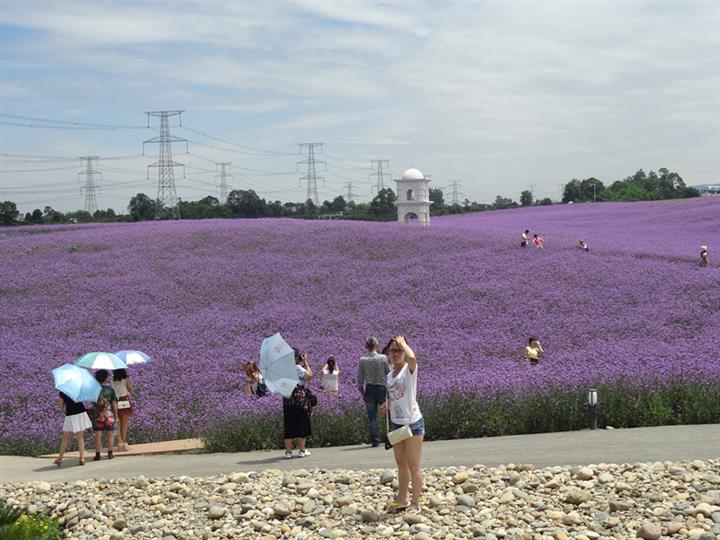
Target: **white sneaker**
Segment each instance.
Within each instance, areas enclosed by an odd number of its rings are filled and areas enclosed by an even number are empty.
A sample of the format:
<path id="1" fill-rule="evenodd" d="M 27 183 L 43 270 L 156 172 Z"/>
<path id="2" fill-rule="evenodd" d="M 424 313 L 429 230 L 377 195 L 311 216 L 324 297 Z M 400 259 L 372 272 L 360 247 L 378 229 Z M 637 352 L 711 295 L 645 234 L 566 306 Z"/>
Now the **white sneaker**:
<path id="1" fill-rule="evenodd" d="M 284 458 L 287 459 L 292 459 L 293 457 L 292 452 L 290 451 L 286 451 L 284 455 Z"/>
<path id="2" fill-rule="evenodd" d="M 310 456 L 311 454 L 311 452 L 307 449 L 303 450 L 300 450 L 298 453 L 298 457 L 303 457 Z"/>

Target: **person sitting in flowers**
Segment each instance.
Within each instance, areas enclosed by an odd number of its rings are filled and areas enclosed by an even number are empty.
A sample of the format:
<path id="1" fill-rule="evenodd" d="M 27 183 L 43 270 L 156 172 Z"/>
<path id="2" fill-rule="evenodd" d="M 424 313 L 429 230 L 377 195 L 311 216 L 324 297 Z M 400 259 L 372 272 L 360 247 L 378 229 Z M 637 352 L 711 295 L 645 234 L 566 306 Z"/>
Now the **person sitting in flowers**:
<path id="1" fill-rule="evenodd" d="M 265 384 L 264 379 L 259 369 L 254 361 L 248 361 L 243 368 L 246 377 L 245 380 L 245 393 L 259 397 L 266 395 L 267 391 L 267 387 Z"/>
<path id="2" fill-rule="evenodd" d="M 582 239 L 578 241 L 577 248 L 578 249 L 585 250 L 583 251 L 589 252 L 589 248 L 587 242 L 583 239 Z"/>
<path id="3" fill-rule="evenodd" d="M 528 341 L 528 345 L 525 347 L 524 354 L 525 359 L 529 362 L 530 365 L 538 365 L 540 361 L 544 354 L 544 351 L 537 337 L 535 336 L 531 336 Z"/>

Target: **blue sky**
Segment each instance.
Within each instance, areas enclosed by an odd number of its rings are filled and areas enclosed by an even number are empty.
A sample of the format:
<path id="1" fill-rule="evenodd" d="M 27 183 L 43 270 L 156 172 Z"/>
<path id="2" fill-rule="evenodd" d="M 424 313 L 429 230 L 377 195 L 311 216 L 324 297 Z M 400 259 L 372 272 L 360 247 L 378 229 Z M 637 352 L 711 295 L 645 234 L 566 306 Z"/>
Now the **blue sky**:
<path id="1" fill-rule="evenodd" d="M 189 139 L 190 156 L 182 144 L 174 146 L 175 158 L 189 167 L 175 171 L 179 197 L 189 200 L 216 193 L 213 161 L 233 162 L 231 187 L 254 190 L 268 199 L 304 201 L 306 193 L 296 172 L 297 142 L 324 141 L 328 168 L 319 197 L 327 200 L 344 193 L 350 180 L 358 200 L 370 200 L 369 159 L 388 159 L 394 175 L 413 165 L 432 177 L 435 188 L 460 179 L 462 194 L 472 200 L 489 201 L 499 194 L 516 198 L 532 184 L 536 195 L 558 198 L 560 185 L 573 178 L 597 177 L 608 183 L 637 171 L 666 167 L 680 173 L 688 184 L 717 182 L 720 159 L 720 4 L 709 2 L 193 2 L 10 2 L 0 6 L 0 113 L 81 123 L 134 126 L 139 129 L 49 129 L 50 124 L 4 116 L 0 122 L 0 165 L 0 199 L 16 201 L 23 212 L 48 204 L 62 211 L 83 208 L 77 173 L 83 170 L 76 156 L 130 157 L 99 162 L 103 177 L 97 205 L 123 210 L 131 196 L 140 191 L 156 196 L 157 176 L 146 180 L 145 167 L 156 158 L 156 147 L 148 145 L 142 157 L 142 141 L 158 134 L 146 128 L 145 110 L 183 109 L 183 127 L 173 127 L 172 134 Z M 198 133 L 265 150 L 253 153 Z M 49 156 L 67 159 L 56 161 L 23 156 Z"/>

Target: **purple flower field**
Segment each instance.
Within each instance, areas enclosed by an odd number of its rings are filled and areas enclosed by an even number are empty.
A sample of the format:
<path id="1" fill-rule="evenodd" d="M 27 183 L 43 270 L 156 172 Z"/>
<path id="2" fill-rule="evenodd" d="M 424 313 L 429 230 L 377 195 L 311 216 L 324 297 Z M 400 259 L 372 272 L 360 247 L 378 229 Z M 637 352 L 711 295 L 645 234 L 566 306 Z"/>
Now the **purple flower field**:
<path id="1" fill-rule="evenodd" d="M 0 448 L 55 448 L 62 425 L 50 370 L 89 351 L 139 349 L 154 357 L 154 363 L 130 369 L 136 388 L 130 442 L 199 435 L 208 424 L 239 413 L 277 414 L 282 408 L 278 397 L 253 400 L 242 395 L 244 376 L 239 367 L 247 360 L 256 359 L 262 339 L 279 330 L 288 342 L 308 353 L 312 367 L 319 371 L 327 355 L 335 355 L 341 370 L 341 398 L 321 398 L 320 409 L 361 408 L 353 381 L 365 336 L 377 335 L 382 341 L 397 333 L 405 334 L 419 357 L 420 406 L 450 392 L 515 395 L 528 390 L 579 389 L 598 384 L 627 383 L 646 388 L 668 380 L 720 384 L 720 363 L 714 350 L 720 330 L 720 202 L 718 198 L 654 202 L 559 205 L 434 218 L 429 229 L 391 223 L 331 222 L 288 220 L 217 220 L 74 226 L 45 229 L 46 233 L 22 234 L 39 228 L 0 229 L 0 381 L 0 441 Z M 539 369 L 527 369 L 521 361 L 523 348 L 532 333 L 540 337 L 547 356 Z M 545 250 L 519 249 L 520 234 L 526 227 L 545 236 Z M 710 268 L 698 267 L 700 244 L 710 245 Z M 589 241 L 589 254 L 574 248 L 579 238 Z"/>

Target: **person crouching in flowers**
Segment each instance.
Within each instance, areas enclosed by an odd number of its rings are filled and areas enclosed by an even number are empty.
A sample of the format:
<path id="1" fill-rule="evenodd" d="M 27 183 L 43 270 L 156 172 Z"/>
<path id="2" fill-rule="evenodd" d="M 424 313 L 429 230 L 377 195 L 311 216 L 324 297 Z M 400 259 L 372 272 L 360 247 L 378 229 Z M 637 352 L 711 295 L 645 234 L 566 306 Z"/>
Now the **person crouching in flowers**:
<path id="1" fill-rule="evenodd" d="M 94 461 L 99 461 L 101 458 L 101 438 L 103 433 L 107 434 L 108 459 L 113 459 L 113 432 L 118 411 L 117 406 L 117 398 L 115 392 L 112 387 L 108 382 L 109 372 L 104 369 L 100 369 L 95 373 L 95 377 L 102 387 L 97 401 L 94 405 L 93 412 L 93 428 L 95 435 L 95 447 L 96 451 Z"/>
<path id="2" fill-rule="evenodd" d="M 413 514 L 421 514 L 420 501 L 423 489 L 423 479 L 421 465 L 422 444 L 425 431 L 424 421 L 416 399 L 417 389 L 417 360 L 415 354 L 403 336 L 394 336 L 382 352 L 389 357 L 392 368 L 387 375 L 386 383 L 388 399 L 385 404 L 380 406 L 381 415 L 389 414 L 390 430 L 395 430 L 408 425 L 413 435 L 393 446 L 395 460 L 398 467 L 398 491 L 396 499 L 388 505 L 387 512 L 407 511 Z M 408 503 L 408 490 L 411 479 L 412 481 L 412 500 Z"/>
<path id="3" fill-rule="evenodd" d="M 337 396 L 339 393 L 339 376 L 340 372 L 335 357 L 331 355 L 328 357 L 325 365 L 322 369 L 322 385 L 325 390 L 331 394 Z"/>
<path id="4" fill-rule="evenodd" d="M 531 336 L 528 340 L 528 346 L 526 346 L 524 352 L 524 356 L 531 366 L 534 365 L 538 365 L 540 361 L 544 354 L 544 351 L 537 337 Z"/>
<path id="5" fill-rule="evenodd" d="M 91 428 L 92 425 L 83 404 L 75 402 L 68 396 L 61 391 L 60 394 L 59 406 L 65 410 L 65 418 L 63 427 L 63 431 L 58 458 L 53 462 L 59 467 L 61 464 L 71 436 L 75 433 L 79 454 L 79 465 L 84 465 L 85 461 L 84 456 L 85 451 L 84 444 L 84 430 Z"/>

